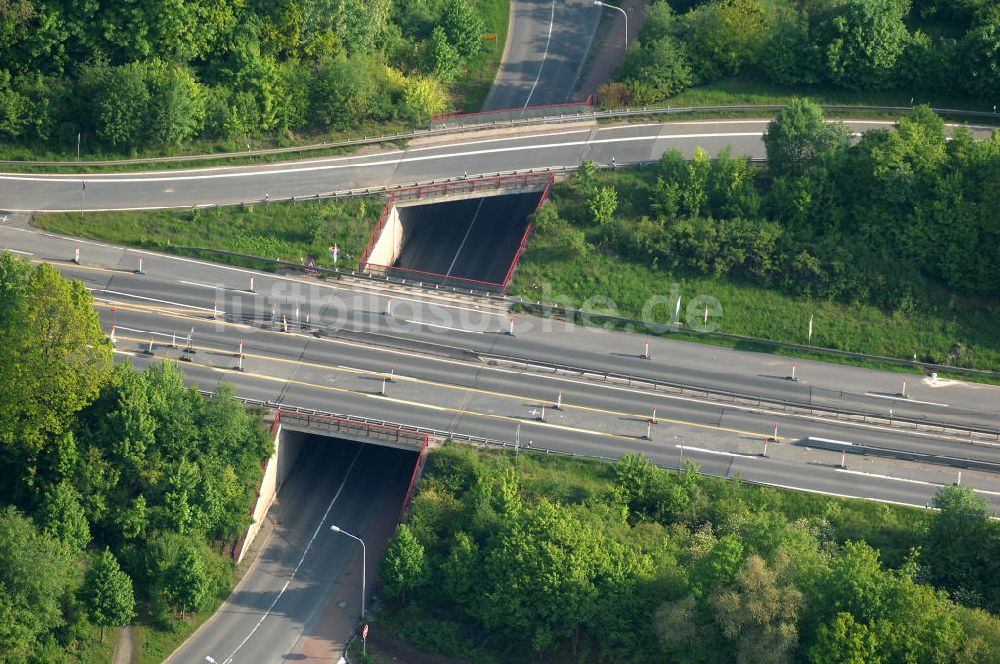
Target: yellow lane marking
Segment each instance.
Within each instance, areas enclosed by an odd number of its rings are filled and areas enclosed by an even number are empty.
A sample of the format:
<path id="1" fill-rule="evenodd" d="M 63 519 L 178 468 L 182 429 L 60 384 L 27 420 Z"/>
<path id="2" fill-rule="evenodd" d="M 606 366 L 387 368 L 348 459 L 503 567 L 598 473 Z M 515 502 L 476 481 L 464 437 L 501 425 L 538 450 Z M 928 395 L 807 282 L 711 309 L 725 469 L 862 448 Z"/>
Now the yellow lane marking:
<path id="1" fill-rule="evenodd" d="M 636 437 L 619 435 L 597 430 L 543 422 L 479 411 L 428 404 L 368 393 L 358 392 L 351 389 L 313 383 L 252 372 L 243 372 L 195 362 L 184 363 L 204 368 L 225 374 L 230 374 L 289 384 L 364 397 L 386 402 L 463 415 L 479 417 L 559 430 L 627 441 L 635 441 Z M 138 353 L 116 351 L 122 354 L 131 355 L 138 355 Z"/>
<path id="2" fill-rule="evenodd" d="M 79 265 L 70 263 L 67 265 L 63 262 L 50 260 L 30 259 L 30 263 L 46 263 L 52 265 L 58 269 L 75 270 L 86 270 L 123 275 L 134 276 L 132 271 L 124 269 L 112 269 L 93 266 Z"/>
<path id="3" fill-rule="evenodd" d="M 538 401 L 534 398 L 479 388 L 461 386 L 430 380 L 406 376 L 394 375 L 392 379 L 428 386 L 495 397 L 508 400 L 527 401 Z M 336 372 L 355 375 L 373 375 L 389 378 L 390 373 L 338 367 L 307 361 L 273 357 L 251 353 L 243 353 L 244 357 L 296 366 L 309 367 L 331 372 Z M 772 437 L 767 434 L 671 418 L 658 417 L 656 421 L 691 427 L 757 437 Z M 569 404 L 563 401 L 562 406 L 563 410 L 575 410 L 617 417 L 639 418 L 645 421 L 649 419 L 648 415 L 623 412 L 595 407 Z M 191 345 L 193 349 L 205 352 L 233 356 L 234 351 L 198 345 Z M 148 339 L 120 336 L 120 340 L 131 341 L 147 345 Z M 561 425 L 542 422 L 536 422 L 540 425 L 547 425 L 558 429 Z M 330 388 L 343 391 L 354 392 L 345 388 Z M 512 417 L 507 419 L 520 422 L 519 418 Z M 464 412 L 458 409 L 451 412 Z M 163 343 L 157 344 L 154 340 L 154 347 Z M 381 399 L 388 398 L 377 395 Z"/>

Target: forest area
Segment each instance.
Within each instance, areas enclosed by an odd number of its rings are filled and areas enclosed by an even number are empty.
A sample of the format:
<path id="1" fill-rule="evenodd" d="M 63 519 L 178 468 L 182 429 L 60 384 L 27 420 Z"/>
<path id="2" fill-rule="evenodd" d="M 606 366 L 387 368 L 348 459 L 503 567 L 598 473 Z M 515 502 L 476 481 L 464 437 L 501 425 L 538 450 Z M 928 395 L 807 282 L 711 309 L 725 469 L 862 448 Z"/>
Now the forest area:
<path id="1" fill-rule="evenodd" d="M 505 29 L 506 0 L 157 0 L 64 2 L 60 0 L 5 0 L 0 3 L 0 141 L 26 155 L 48 152 L 72 154 L 81 139 L 84 155 L 174 151 L 191 143 L 243 149 L 252 141 L 291 142 L 300 136 L 347 130 L 371 124 L 422 122 L 461 103 L 472 73 L 480 77 L 487 18 L 494 30 Z"/>
<path id="2" fill-rule="evenodd" d="M 1000 102 L 1000 5 L 991 0 L 654 0 L 636 44 L 631 49 L 616 81 L 605 86 L 598 97 L 605 107 L 659 103 L 689 88 L 741 75 L 772 84 L 811 90 L 834 89 L 873 92 L 897 89 L 920 99 L 931 97 L 976 101 L 983 111 Z"/>
<path id="3" fill-rule="evenodd" d="M 716 296 L 724 303 L 719 330 L 781 341 L 805 342 L 806 319 L 817 311 L 817 345 L 914 360 L 1000 370 L 1000 347 L 996 333 L 1000 325 L 1000 222 L 1000 133 L 978 141 L 965 127 L 949 128 L 928 107 L 918 107 L 891 130 L 872 130 L 855 140 L 844 123 L 827 123 L 819 106 L 796 99 L 769 124 L 764 140 L 767 153 L 766 170 L 724 150 L 715 156 L 698 149 L 690 161 L 670 150 L 651 166 L 603 172 L 586 163 L 571 182 L 555 187 L 551 201 L 537 213 L 535 230 L 515 286 L 526 297 L 537 300 L 541 284 L 550 291 L 542 296 L 562 299 L 577 307 L 595 295 L 608 296 L 622 315 L 665 322 L 673 312 L 661 308 L 643 313 L 644 303 L 674 282 L 681 283 L 686 302 L 696 295 Z"/>
<path id="4" fill-rule="evenodd" d="M 454 444 L 432 452 L 406 522 L 399 526 L 378 569 L 389 608 L 379 627 L 397 633 L 423 649 L 475 661 L 742 663 L 887 664 L 946 662 L 987 663 L 1000 659 L 1000 579 L 996 562 L 1000 549 L 1000 526 L 990 521 L 982 500 L 966 487 L 944 487 L 934 500 L 935 511 L 811 495 L 701 476 L 690 462 L 680 473 L 660 469 L 639 454 L 630 454 L 613 463 L 537 455 L 478 452 Z"/>
<path id="5" fill-rule="evenodd" d="M 271 454 L 271 441 L 259 415 L 247 411 L 224 384 L 211 399 L 184 385 L 182 373 L 172 364 L 162 362 L 138 373 L 129 362 L 113 363 L 111 346 L 100 326 L 92 297 L 81 282 L 68 282 L 49 264 L 34 265 L 6 253 L 0 255 L 0 404 L 0 552 L 0 660 L 12 664 L 100 661 L 106 630 L 138 622 L 167 633 L 189 615 L 228 595 L 232 578 L 231 547 L 249 523 L 248 509 L 261 477 L 261 461 Z"/>

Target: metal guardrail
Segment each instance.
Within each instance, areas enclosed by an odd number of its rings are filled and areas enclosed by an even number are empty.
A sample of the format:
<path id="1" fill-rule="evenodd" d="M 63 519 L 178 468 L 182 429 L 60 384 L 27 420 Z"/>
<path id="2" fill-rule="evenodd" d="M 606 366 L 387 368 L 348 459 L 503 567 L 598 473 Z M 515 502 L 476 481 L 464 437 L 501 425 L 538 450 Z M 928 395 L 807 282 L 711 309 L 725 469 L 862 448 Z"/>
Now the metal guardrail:
<path id="1" fill-rule="evenodd" d="M 849 421 L 900 428 L 905 426 L 916 432 L 928 433 L 980 444 L 1000 444 L 1000 429 L 950 423 L 905 416 L 889 416 L 868 411 L 823 407 L 804 402 L 769 398 L 648 377 L 610 371 L 602 371 L 512 356 L 480 354 L 480 358 L 488 362 L 504 363 L 527 371 L 542 370 L 553 373 L 562 373 L 605 382 L 613 382 L 633 388 L 671 391 L 680 395 L 711 399 L 735 406 L 775 409 L 789 415 L 824 417 L 840 421 Z"/>
<path id="2" fill-rule="evenodd" d="M 952 467 L 996 473 L 1000 473 L 1000 463 L 983 460 L 900 450 L 844 441 L 838 441 L 822 438 L 808 437 L 798 444 L 824 450 L 870 456 L 874 456 L 939 465 L 944 465 Z"/>
<path id="3" fill-rule="evenodd" d="M 385 442 L 410 445 L 420 449 L 428 442 L 428 434 L 416 432 L 410 429 L 400 426 L 379 424 L 370 422 L 359 422 L 331 415 L 293 411 L 279 408 L 275 415 L 275 424 L 279 423 L 292 427 L 300 427 L 333 435 L 347 435 Z"/>
<path id="4" fill-rule="evenodd" d="M 319 151 L 347 147 L 360 146 L 444 135 L 467 133 L 502 127 L 556 124 L 607 119 L 668 115 L 692 115 L 702 113 L 776 112 L 784 109 L 785 105 L 721 105 L 681 107 L 659 106 L 584 112 L 543 114 L 539 117 L 515 118 L 490 122 L 465 121 L 459 115 L 437 128 L 419 128 L 405 132 L 299 146 L 248 151 L 110 160 L 84 161 L 49 161 L 3 160 L 0 165 L 101 167 L 106 166 L 206 161 L 215 160 L 240 159 Z M 902 114 L 912 111 L 911 107 L 856 105 L 822 105 L 823 111 L 839 113 L 861 112 L 872 113 Z M 978 119 L 1000 125 L 1000 115 L 989 111 L 974 111 L 959 109 L 931 108 L 940 115 Z"/>

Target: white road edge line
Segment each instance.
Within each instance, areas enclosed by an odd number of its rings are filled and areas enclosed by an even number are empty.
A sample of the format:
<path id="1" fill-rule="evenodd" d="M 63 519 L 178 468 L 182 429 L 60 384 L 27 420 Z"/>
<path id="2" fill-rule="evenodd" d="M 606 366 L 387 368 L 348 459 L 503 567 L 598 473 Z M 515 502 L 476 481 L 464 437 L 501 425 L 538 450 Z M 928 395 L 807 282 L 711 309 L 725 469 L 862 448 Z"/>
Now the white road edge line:
<path id="1" fill-rule="evenodd" d="M 735 453 L 713 450 L 709 449 L 678 444 L 674 447 L 681 450 L 692 451 L 702 453 L 725 456 L 742 458 L 755 459 L 762 458 L 758 455 L 755 455 L 739 453 Z"/>
<path id="2" fill-rule="evenodd" d="M 924 485 L 941 487 L 950 486 L 946 483 L 934 482 L 909 478 L 905 478 L 875 473 L 869 473 L 841 468 L 836 468 L 835 471 L 837 472 L 874 478 Z M 1000 496 L 1000 492 L 978 489 L 972 487 L 973 492 L 989 495 L 995 495 Z"/>

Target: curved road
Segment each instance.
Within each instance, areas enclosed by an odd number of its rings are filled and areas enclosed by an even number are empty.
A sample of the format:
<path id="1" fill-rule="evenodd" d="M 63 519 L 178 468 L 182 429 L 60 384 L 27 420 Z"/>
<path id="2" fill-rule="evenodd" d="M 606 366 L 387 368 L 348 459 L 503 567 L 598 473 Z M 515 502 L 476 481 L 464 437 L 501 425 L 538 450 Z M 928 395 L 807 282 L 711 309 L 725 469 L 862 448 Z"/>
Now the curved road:
<path id="1" fill-rule="evenodd" d="M 591 123 L 568 126 L 542 126 L 528 133 L 515 131 L 497 135 L 457 135 L 441 141 L 416 141 L 405 150 L 374 151 L 355 155 L 249 166 L 106 174 L 0 174 L 0 209 L 10 211 L 63 211 L 166 208 L 239 203 L 291 197 L 310 197 L 335 191 L 495 173 L 520 169 L 578 166 L 584 160 L 625 165 L 656 160 L 667 149 L 676 149 L 688 156 L 699 146 L 713 154 L 730 145 L 734 154 L 760 158 L 765 155 L 761 137 L 768 120 L 721 120 L 598 126 Z M 889 121 L 857 121 L 849 123 L 854 132 L 893 126 Z M 973 128 L 978 136 L 987 136 L 991 128 Z"/>
<path id="2" fill-rule="evenodd" d="M 511 20 L 503 61 L 482 110 L 520 109 L 524 107 L 566 103 L 574 89 L 601 16 L 601 8 L 593 5 L 592 0 L 511 0 Z"/>

